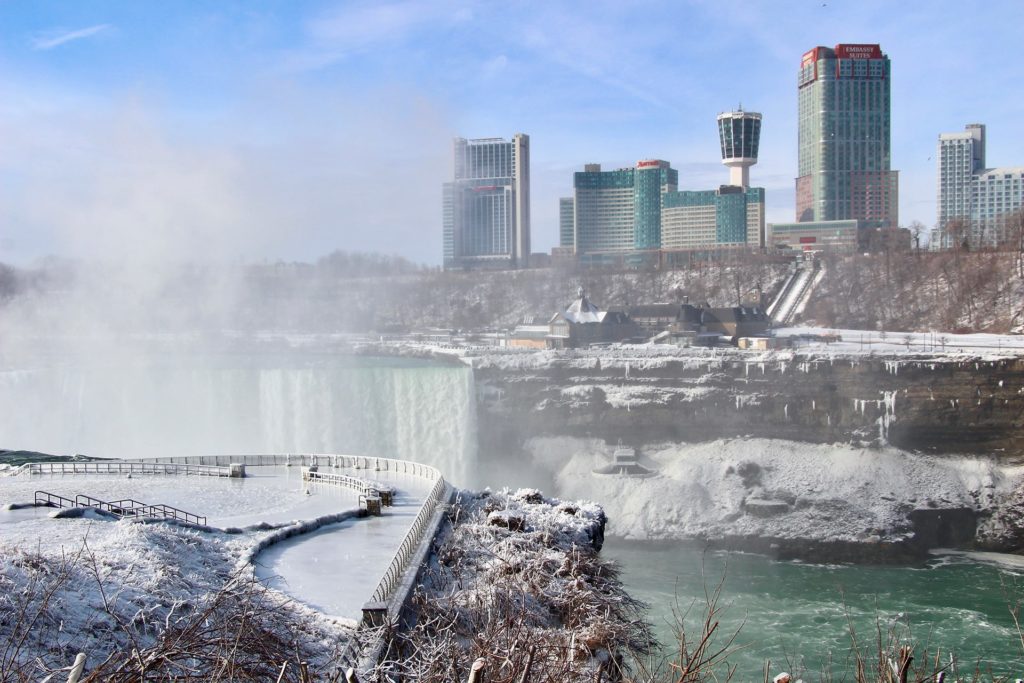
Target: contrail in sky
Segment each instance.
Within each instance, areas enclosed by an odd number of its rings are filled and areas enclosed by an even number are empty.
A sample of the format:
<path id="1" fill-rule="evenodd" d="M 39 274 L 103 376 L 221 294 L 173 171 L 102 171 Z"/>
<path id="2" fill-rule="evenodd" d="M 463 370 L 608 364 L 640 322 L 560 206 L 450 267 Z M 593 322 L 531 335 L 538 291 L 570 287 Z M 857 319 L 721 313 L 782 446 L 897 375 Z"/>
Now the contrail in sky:
<path id="1" fill-rule="evenodd" d="M 33 42 L 33 48 L 37 50 L 48 50 L 69 42 L 93 36 L 111 28 L 111 24 L 102 24 L 76 30 L 63 32 L 56 34 L 51 33 L 48 37 L 42 37 L 36 38 Z"/>

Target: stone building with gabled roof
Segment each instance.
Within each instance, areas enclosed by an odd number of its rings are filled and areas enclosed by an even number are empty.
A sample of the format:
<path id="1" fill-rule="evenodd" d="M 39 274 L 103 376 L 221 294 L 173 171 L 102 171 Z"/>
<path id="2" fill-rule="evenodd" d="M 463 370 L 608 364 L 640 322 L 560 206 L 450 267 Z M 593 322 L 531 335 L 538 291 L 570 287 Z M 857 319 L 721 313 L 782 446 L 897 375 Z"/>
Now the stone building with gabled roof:
<path id="1" fill-rule="evenodd" d="M 664 331 L 681 332 L 693 332 L 701 335 L 716 334 L 733 338 L 743 336 L 759 336 L 767 334 L 770 322 L 765 312 L 758 307 L 744 306 L 715 308 L 708 306 L 695 306 L 687 303 L 681 304 L 660 303 L 631 306 L 627 311 L 630 318 L 647 336 L 652 337 Z"/>
<path id="2" fill-rule="evenodd" d="M 549 322 L 550 331 L 548 339 L 550 348 L 575 348 L 584 347 L 594 344 L 607 344 L 642 337 L 643 333 L 624 310 L 602 310 L 587 298 L 584 290 L 581 286 L 578 291 L 578 297 L 563 311 L 556 313 Z"/>

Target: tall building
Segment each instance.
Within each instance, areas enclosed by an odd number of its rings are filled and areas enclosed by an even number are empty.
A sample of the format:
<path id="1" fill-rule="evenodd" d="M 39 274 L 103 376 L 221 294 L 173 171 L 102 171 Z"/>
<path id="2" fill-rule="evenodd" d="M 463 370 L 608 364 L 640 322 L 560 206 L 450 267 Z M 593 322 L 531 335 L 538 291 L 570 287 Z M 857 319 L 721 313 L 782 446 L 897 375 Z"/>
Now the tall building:
<path id="1" fill-rule="evenodd" d="M 559 247 L 564 249 L 567 248 L 573 248 L 575 240 L 574 233 L 575 214 L 574 197 L 564 197 L 559 199 Z"/>
<path id="2" fill-rule="evenodd" d="M 798 75 L 799 131 L 799 176 L 796 180 L 796 220 L 800 222 L 858 219 L 864 229 L 898 227 L 898 172 L 891 170 L 890 89 L 890 61 L 877 44 L 838 44 L 835 48 L 817 47 L 804 53 Z"/>
<path id="3" fill-rule="evenodd" d="M 678 173 L 668 162 L 660 160 L 644 160 L 637 163 L 635 167 L 603 172 L 599 164 L 587 164 L 584 171 L 574 173 L 575 222 L 574 227 L 576 253 L 580 256 L 591 254 L 610 254 L 661 248 L 661 199 L 664 192 L 675 191 L 678 184 Z"/>
<path id="4" fill-rule="evenodd" d="M 739 110 L 718 114 L 717 121 L 722 161 L 730 170 L 730 183 L 713 190 L 668 192 L 663 196 L 662 219 L 662 248 L 667 252 L 666 261 L 670 266 L 681 259 L 686 261 L 690 255 L 670 253 L 676 251 L 712 251 L 741 247 L 761 247 L 764 243 L 765 209 L 765 192 L 763 188 L 751 188 L 749 177 L 750 167 L 757 163 L 762 118 L 760 113 Z"/>
<path id="5" fill-rule="evenodd" d="M 932 248 L 947 248 L 953 245 L 953 240 L 966 240 L 973 247 L 994 247 L 1012 238 L 1007 220 L 1024 206 L 1024 167 L 1010 167 L 986 168 L 986 133 L 984 124 L 967 124 L 964 132 L 940 134 L 938 145 L 938 212 L 936 229 L 931 242 Z"/>
<path id="6" fill-rule="evenodd" d="M 734 185 L 725 185 L 716 190 L 671 192 L 665 194 L 662 212 L 662 249 L 667 250 L 701 250 L 751 246 L 757 248 L 763 244 L 765 212 L 765 193 L 763 188 L 746 188 Z"/>
<path id="7" fill-rule="evenodd" d="M 498 138 L 474 139 L 455 138 L 454 143 L 454 179 L 443 186 L 443 230 L 444 268 L 449 269 L 480 267 L 523 267 L 527 265 L 530 252 L 529 136 L 517 133 L 511 141 Z"/>

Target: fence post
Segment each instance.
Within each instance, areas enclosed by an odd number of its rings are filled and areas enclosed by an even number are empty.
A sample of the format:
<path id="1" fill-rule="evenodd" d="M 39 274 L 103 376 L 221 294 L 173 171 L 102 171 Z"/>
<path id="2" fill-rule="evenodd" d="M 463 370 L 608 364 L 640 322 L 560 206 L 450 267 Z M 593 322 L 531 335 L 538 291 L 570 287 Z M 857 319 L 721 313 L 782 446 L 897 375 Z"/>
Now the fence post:
<path id="1" fill-rule="evenodd" d="M 78 653 L 75 660 L 68 677 L 67 683 L 78 683 L 80 677 L 84 668 L 86 660 L 86 655 L 83 653 Z"/>
<path id="2" fill-rule="evenodd" d="M 467 683 L 485 683 L 485 669 L 486 663 L 483 658 L 479 658 L 474 661 Z"/>
<path id="3" fill-rule="evenodd" d="M 525 665 L 522 674 L 519 679 L 519 683 L 527 683 L 535 654 L 535 645 L 531 645 L 529 648 Z"/>

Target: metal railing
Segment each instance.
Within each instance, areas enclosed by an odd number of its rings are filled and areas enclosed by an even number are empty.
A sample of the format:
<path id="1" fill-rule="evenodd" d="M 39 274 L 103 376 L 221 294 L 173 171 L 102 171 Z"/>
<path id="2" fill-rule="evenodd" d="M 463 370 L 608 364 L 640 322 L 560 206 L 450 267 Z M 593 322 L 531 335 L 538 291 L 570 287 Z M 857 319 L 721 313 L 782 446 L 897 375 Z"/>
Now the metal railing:
<path id="1" fill-rule="evenodd" d="M 60 508 L 73 508 L 77 506 L 74 500 L 52 493 L 44 491 L 35 491 L 35 504 L 38 506 L 44 506 Z"/>
<path id="2" fill-rule="evenodd" d="M 73 462 L 39 462 L 26 464 L 27 472 L 34 474 L 175 474 L 229 477 L 231 473 L 228 466 L 179 463 L 157 463 L 142 461 L 77 461 Z"/>
<path id="3" fill-rule="evenodd" d="M 198 515 L 164 504 L 148 504 L 132 499 L 124 499 L 116 501 L 106 501 L 84 494 L 78 494 L 74 500 L 63 496 L 44 491 L 35 491 L 35 505 L 59 508 L 91 508 L 107 512 L 118 517 L 125 517 L 171 519 L 204 526 L 206 525 L 206 517 Z"/>
<path id="4" fill-rule="evenodd" d="M 408 567 L 409 562 L 423 538 L 423 534 L 430 522 L 447 489 L 447 484 L 443 478 L 439 476 L 427 497 L 389 565 L 379 582 L 372 596 L 371 601 L 383 602 L 389 597 Z"/>
<path id="5" fill-rule="evenodd" d="M 90 507 L 109 512 L 120 517 L 142 517 L 164 519 L 172 519 L 198 525 L 206 526 L 206 517 L 185 511 L 166 504 L 148 504 L 132 499 L 124 499 L 116 501 L 105 501 L 83 494 L 76 495 L 75 503 L 77 507 Z"/>
<path id="6" fill-rule="evenodd" d="M 350 489 L 360 494 L 361 499 L 370 497 L 379 498 L 384 505 L 390 505 L 394 495 L 394 489 L 382 483 L 342 474 L 327 472 L 323 472 L 310 468 L 304 468 L 302 476 L 305 481 L 334 485 Z"/>
<path id="7" fill-rule="evenodd" d="M 243 464 L 247 467 L 270 466 L 329 466 L 333 468 L 381 471 L 410 474 L 433 480 L 441 475 L 435 468 L 416 462 L 372 456 L 312 453 L 293 453 L 289 454 L 232 454 L 189 456 L 169 456 L 150 458 L 141 458 L 136 462 L 155 463 L 181 463 L 227 467 L 234 463 Z"/>

